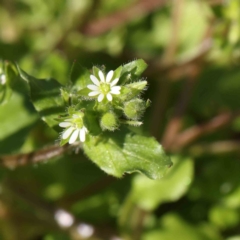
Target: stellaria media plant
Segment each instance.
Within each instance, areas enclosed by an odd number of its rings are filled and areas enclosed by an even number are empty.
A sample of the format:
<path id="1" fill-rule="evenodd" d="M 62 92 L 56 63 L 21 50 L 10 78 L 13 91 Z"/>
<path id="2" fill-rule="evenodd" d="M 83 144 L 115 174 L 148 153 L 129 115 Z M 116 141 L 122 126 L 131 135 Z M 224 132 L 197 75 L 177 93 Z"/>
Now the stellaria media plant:
<path id="1" fill-rule="evenodd" d="M 29 75 L 17 65 L 18 72 L 22 82 L 26 85 L 32 102 L 36 110 L 49 127 L 55 129 L 59 134 L 59 144 L 62 146 L 67 144 L 82 148 L 86 155 L 105 172 L 116 177 L 121 177 L 124 173 L 140 172 L 153 179 L 160 179 L 171 165 L 171 161 L 164 151 L 161 145 L 152 137 L 137 133 L 136 129 L 143 124 L 142 119 L 145 110 L 150 104 L 149 100 L 144 100 L 142 95 L 147 86 L 147 81 L 140 76 L 148 65 L 140 59 L 121 66 L 114 70 L 106 70 L 95 66 L 90 70 L 75 65 L 70 79 L 64 86 L 54 79 L 38 79 Z"/>

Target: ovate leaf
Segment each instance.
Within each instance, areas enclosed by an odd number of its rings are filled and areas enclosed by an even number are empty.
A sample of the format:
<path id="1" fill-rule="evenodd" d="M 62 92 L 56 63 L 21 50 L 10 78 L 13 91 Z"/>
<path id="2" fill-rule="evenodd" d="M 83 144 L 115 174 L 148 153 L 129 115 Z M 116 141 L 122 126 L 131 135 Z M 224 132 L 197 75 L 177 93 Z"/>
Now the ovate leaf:
<path id="1" fill-rule="evenodd" d="M 1 121 L 0 128 L 0 148 L 4 145 L 4 140 L 12 136 L 16 135 L 16 133 L 32 125 L 36 121 L 38 117 L 36 113 L 32 112 L 30 107 L 26 107 L 26 102 L 23 96 L 17 92 L 13 92 L 11 99 L 4 105 L 0 106 L 0 123 Z M 16 141 L 20 141 L 20 137 L 18 137 Z"/>
<path id="2" fill-rule="evenodd" d="M 193 177 L 193 162 L 191 159 L 177 158 L 179 159 L 173 158 L 174 165 L 169 171 L 168 175 L 164 178 L 158 181 L 153 181 L 143 176 L 139 175 L 134 178 L 131 196 L 132 201 L 143 209 L 151 211 L 155 209 L 158 205 L 164 202 L 175 201 L 185 194 L 189 187 Z"/>
<path id="3" fill-rule="evenodd" d="M 71 77 L 71 83 L 73 84 L 73 88 L 76 88 L 78 90 L 85 88 L 88 84 L 92 84 L 91 80 L 90 79 L 90 73 L 87 69 L 76 63 L 75 62 L 72 68 Z"/>
<path id="4" fill-rule="evenodd" d="M 56 120 L 59 116 L 60 114 L 64 114 L 65 112 L 65 107 L 64 102 L 60 94 L 60 90 L 61 86 L 56 80 L 52 79 L 37 79 L 29 75 L 21 69 L 18 66 L 19 75 L 20 73 L 21 78 L 29 83 L 29 87 L 30 95 L 32 101 L 35 108 L 40 114 L 42 118 L 49 126 L 54 128 L 58 128 L 58 123 Z"/>
<path id="5" fill-rule="evenodd" d="M 121 177 L 125 173 L 140 172 L 152 179 L 159 179 L 163 177 L 167 170 L 172 164 L 170 159 L 165 153 L 163 149 L 159 143 L 153 138 L 130 133 L 126 131 L 122 131 L 121 133 L 106 133 L 100 137 L 92 137 L 84 144 L 84 148 L 85 152 L 90 159 L 94 162 L 104 171 L 109 174 L 117 177 Z"/>
<path id="6" fill-rule="evenodd" d="M 160 223 L 158 227 L 149 231 L 144 233 L 141 237 L 142 240 L 170 240 L 174 239 L 189 240 L 217 240 L 222 239 L 219 235 L 217 231 L 209 224 L 207 228 L 202 224 L 196 225 L 188 222 L 178 215 L 176 214 L 170 213 L 165 215 L 160 219 Z"/>

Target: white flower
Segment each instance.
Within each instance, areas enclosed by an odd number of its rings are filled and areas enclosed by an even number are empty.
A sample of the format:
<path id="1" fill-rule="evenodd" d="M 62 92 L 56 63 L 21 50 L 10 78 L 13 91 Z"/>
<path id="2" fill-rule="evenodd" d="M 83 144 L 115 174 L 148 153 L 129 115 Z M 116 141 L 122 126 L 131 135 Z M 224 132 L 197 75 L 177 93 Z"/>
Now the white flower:
<path id="1" fill-rule="evenodd" d="M 0 84 L 4 85 L 6 82 L 6 76 L 3 74 L 1 74 L 0 77 Z"/>
<path id="2" fill-rule="evenodd" d="M 62 139 L 64 139 L 64 140 L 69 138 L 69 144 L 72 144 L 77 141 L 78 137 L 81 142 L 84 142 L 86 138 L 86 133 L 88 132 L 87 128 L 83 125 L 82 117 L 74 114 L 72 119 L 67 119 L 59 124 L 60 127 L 65 128 L 66 128 L 62 134 Z"/>
<path id="3" fill-rule="evenodd" d="M 100 70 L 98 73 L 99 79 L 95 76 L 94 75 L 90 75 L 90 78 L 94 85 L 89 85 L 86 87 L 90 89 L 91 90 L 93 90 L 87 95 L 92 96 L 97 96 L 98 94 L 98 102 L 100 102 L 105 98 L 107 98 L 108 101 L 112 101 L 112 94 L 120 94 L 121 87 L 119 86 L 114 86 L 118 83 L 119 79 L 120 78 L 116 78 L 112 80 L 113 74 L 114 73 L 112 70 L 107 73 L 106 78 L 105 77 L 102 71 Z"/>

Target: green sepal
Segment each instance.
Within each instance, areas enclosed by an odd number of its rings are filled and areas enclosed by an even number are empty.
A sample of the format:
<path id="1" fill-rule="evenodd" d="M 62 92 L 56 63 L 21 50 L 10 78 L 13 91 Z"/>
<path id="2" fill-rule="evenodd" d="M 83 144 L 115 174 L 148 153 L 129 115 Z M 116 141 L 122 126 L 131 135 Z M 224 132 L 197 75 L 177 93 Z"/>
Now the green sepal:
<path id="1" fill-rule="evenodd" d="M 106 103 L 96 101 L 95 103 L 94 110 L 98 112 L 103 113 L 110 111 L 112 108 L 112 104 L 108 102 L 105 104 Z"/>
<path id="2" fill-rule="evenodd" d="M 70 92 L 63 88 L 60 89 L 61 96 L 64 101 L 64 102 L 69 104 L 71 98 L 71 94 L 69 93 Z"/>
<path id="3" fill-rule="evenodd" d="M 142 91 L 146 88 L 147 84 L 147 81 L 139 81 L 137 82 L 136 82 L 125 85 L 125 87 L 128 87 L 132 89 L 132 90 L 136 90 L 137 92 L 137 89 L 140 93 Z"/>
<path id="4" fill-rule="evenodd" d="M 101 69 L 95 66 L 93 66 L 92 71 L 93 75 L 97 77 L 98 78 L 99 78 L 99 74 L 98 76 L 99 71 L 103 71 Z M 92 82 L 92 84 L 93 84 L 93 83 Z"/>
<path id="5" fill-rule="evenodd" d="M 135 97 L 139 95 L 146 87 L 147 83 L 147 81 L 138 81 L 140 82 L 136 82 L 128 84 L 124 86 L 122 86 L 121 90 L 121 94 L 117 97 L 122 101 L 126 101 L 130 100 Z"/>
<path id="6" fill-rule="evenodd" d="M 70 138 L 64 139 L 61 138 L 59 145 L 62 146 L 68 143 L 69 139 Z"/>
<path id="7" fill-rule="evenodd" d="M 79 97 L 83 97 L 88 99 L 92 99 L 93 98 L 88 96 L 88 94 L 93 90 L 91 90 L 86 87 L 87 88 L 84 88 L 78 91 L 77 93 Z"/>
<path id="8" fill-rule="evenodd" d="M 126 124 L 131 126 L 138 127 L 142 125 L 143 123 L 143 122 L 131 120 L 122 120 L 120 121 L 122 124 Z"/>
<path id="9" fill-rule="evenodd" d="M 146 108 L 150 107 L 151 103 L 152 102 L 148 99 L 147 98 L 146 104 Z"/>
<path id="10" fill-rule="evenodd" d="M 115 70 L 114 69 L 114 73 L 112 79 L 113 80 L 117 78 L 120 78 L 122 74 L 122 68 L 124 67 L 120 66 Z"/>

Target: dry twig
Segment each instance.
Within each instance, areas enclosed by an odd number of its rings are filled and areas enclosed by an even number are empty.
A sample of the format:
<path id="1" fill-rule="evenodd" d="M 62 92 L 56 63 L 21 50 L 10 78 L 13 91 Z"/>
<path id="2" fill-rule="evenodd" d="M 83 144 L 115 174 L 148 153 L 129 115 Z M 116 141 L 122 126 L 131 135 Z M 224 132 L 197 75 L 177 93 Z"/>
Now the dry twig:
<path id="1" fill-rule="evenodd" d="M 240 141 L 232 140 L 227 140 L 223 141 L 219 141 L 211 143 L 208 143 L 196 144 L 190 147 L 187 151 L 190 154 L 194 156 L 208 155 L 217 154 L 215 155 L 221 154 L 225 154 L 237 152 L 240 152 Z"/>
<path id="2" fill-rule="evenodd" d="M 136 3 L 136 4 L 131 6 L 127 8 L 114 13 L 101 19 L 97 19 L 92 21 L 87 24 L 82 28 L 82 32 L 87 35 L 91 36 L 95 36 L 100 35 L 112 29 L 117 26 L 124 24 L 138 17 L 148 14 L 153 11 L 164 5 L 167 1 L 165 0 L 141 0 Z"/>
<path id="3" fill-rule="evenodd" d="M 168 148 L 174 151 L 181 149 L 185 147 L 196 140 L 197 139 L 204 135 L 215 131 L 227 125 L 232 122 L 235 118 L 239 116 L 240 114 L 239 112 L 233 113 L 225 112 L 227 113 L 222 113 L 217 116 L 216 116 L 208 122 L 200 125 L 191 127 L 187 129 L 181 133 L 176 136 L 174 141 L 172 143 Z"/>
<path id="4" fill-rule="evenodd" d="M 13 169 L 17 167 L 26 165 L 31 164 L 39 163 L 40 162 L 44 162 L 56 157 L 63 155 L 66 152 L 72 148 L 77 146 L 71 145 L 67 145 L 62 147 L 54 145 L 49 147 L 32 152 L 24 154 L 8 155 L 4 155 L 0 156 L 0 166 L 3 166 L 10 169 Z"/>

